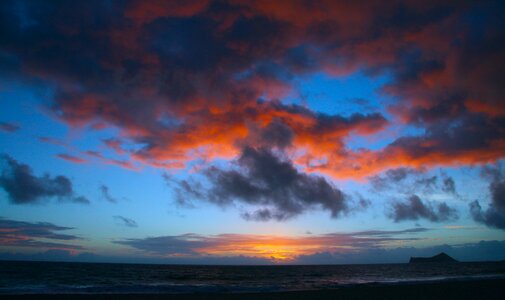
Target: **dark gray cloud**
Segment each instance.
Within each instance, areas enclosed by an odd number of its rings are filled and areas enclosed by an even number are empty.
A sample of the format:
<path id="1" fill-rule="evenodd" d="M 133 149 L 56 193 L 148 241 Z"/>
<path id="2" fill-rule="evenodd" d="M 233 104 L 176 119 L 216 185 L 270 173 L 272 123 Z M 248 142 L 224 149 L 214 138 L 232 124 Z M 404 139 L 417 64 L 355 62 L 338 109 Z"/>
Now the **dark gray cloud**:
<path id="1" fill-rule="evenodd" d="M 260 207 L 256 212 L 242 214 L 246 219 L 251 220 L 265 221 L 273 219 L 280 221 L 292 218 L 310 209 L 318 208 L 329 211 L 332 217 L 335 218 L 348 211 L 348 196 L 332 184 L 322 177 L 299 172 L 290 161 L 282 159 L 271 151 L 264 148 L 257 148 L 246 147 L 236 162 L 238 169 L 225 170 L 215 167 L 208 168 L 204 173 L 212 186 L 206 190 L 201 185 L 195 188 L 189 181 L 182 181 L 179 185 L 179 189 L 190 196 L 203 199 L 222 206 L 229 205 L 236 202 Z"/>
<path id="2" fill-rule="evenodd" d="M 368 177 L 368 179 L 372 187 L 376 191 L 388 191 L 395 190 L 403 193 L 410 194 L 417 192 L 429 193 L 440 192 L 451 194 L 459 197 L 454 179 L 441 170 L 439 175 L 428 175 L 424 169 L 418 169 L 401 167 L 403 168 L 390 169 L 381 174 Z"/>
<path id="3" fill-rule="evenodd" d="M 2 155 L 0 158 L 1 173 L 0 178 L 0 185 L 6 192 L 11 203 L 18 204 L 26 204 L 40 202 L 45 199 L 52 198 L 56 198 L 63 201 L 69 201 L 79 203 L 89 203 L 89 200 L 84 197 L 74 195 L 72 183 L 67 177 L 61 175 L 52 177 L 48 174 L 38 177 L 34 175 L 32 169 L 27 165 L 19 162 L 7 155 Z"/>
<path id="4" fill-rule="evenodd" d="M 504 164 L 503 162 L 498 162 L 497 164 L 493 165 L 487 165 L 482 167 L 480 173 L 482 177 L 487 179 L 491 181 L 492 182 L 496 182 L 501 180 L 504 179 L 505 175 Z"/>
<path id="5" fill-rule="evenodd" d="M 279 119 L 274 119 L 264 127 L 260 128 L 254 124 L 249 124 L 249 135 L 245 141 L 240 141 L 238 144 L 241 146 L 253 145 L 257 147 L 263 147 L 272 148 L 276 147 L 282 149 L 291 146 L 294 135 L 293 130 Z"/>
<path id="6" fill-rule="evenodd" d="M 424 202 L 416 195 L 411 195 L 406 202 L 397 202 L 392 205 L 393 210 L 390 216 L 396 222 L 407 220 L 411 220 L 426 219 L 433 222 L 443 222 L 458 219 L 457 211 L 450 207 L 445 203 L 435 203 L 426 201 Z"/>
<path id="7" fill-rule="evenodd" d="M 20 126 L 15 124 L 4 122 L 0 122 L 0 131 L 2 131 L 10 133 L 14 132 L 20 129 Z"/>
<path id="8" fill-rule="evenodd" d="M 170 255 L 175 254 L 196 254 L 195 249 L 214 245 L 213 240 L 201 235 L 193 234 L 183 234 L 185 235 L 173 236 L 147 237 L 142 239 L 128 239 L 120 241 L 116 241 L 113 243 L 125 245 L 147 252 Z"/>
<path id="9" fill-rule="evenodd" d="M 83 204 L 90 204 L 90 203 L 89 199 L 84 196 L 76 196 L 72 198 L 71 197 L 72 202 Z"/>
<path id="10" fill-rule="evenodd" d="M 260 133 L 261 140 L 268 146 L 276 146 L 280 148 L 284 148 L 291 145 L 294 134 L 290 127 L 279 120 L 275 118 L 275 120 L 269 123 Z"/>
<path id="11" fill-rule="evenodd" d="M 256 210 L 252 212 L 245 212 L 240 215 L 246 220 L 251 221 L 268 221 L 274 219 L 280 221 L 286 220 L 289 217 L 281 212 L 279 212 L 273 211 L 267 208 L 262 208 Z"/>
<path id="12" fill-rule="evenodd" d="M 104 199 L 108 201 L 109 202 L 113 203 L 117 203 L 118 201 L 118 200 L 110 195 L 109 188 L 105 185 L 101 185 L 99 188 L 102 195 Z"/>
<path id="13" fill-rule="evenodd" d="M 391 188 L 392 185 L 395 185 L 405 180 L 412 175 L 416 175 L 422 173 L 422 171 L 417 169 L 409 168 L 402 167 L 402 168 L 391 169 L 379 175 L 372 176 L 368 178 L 373 187 L 377 190 L 383 190 Z"/>
<path id="14" fill-rule="evenodd" d="M 371 200 L 368 199 L 363 197 L 361 194 L 357 193 L 356 192 L 357 200 L 355 204 L 355 209 L 359 210 L 362 209 L 367 209 L 372 204 Z"/>
<path id="15" fill-rule="evenodd" d="M 490 186 L 490 190 L 491 194 L 493 207 L 498 211 L 503 214 L 505 213 L 505 180 L 501 180 L 501 181 L 492 182 Z"/>
<path id="16" fill-rule="evenodd" d="M 138 227 L 138 226 L 137 222 L 132 219 L 121 216 L 116 216 L 112 217 L 118 222 L 118 224 L 128 227 L 133 227 L 131 228 Z"/>
<path id="17" fill-rule="evenodd" d="M 82 247 L 80 246 L 62 243 L 64 241 L 72 241 L 80 239 L 80 238 L 74 235 L 59 233 L 62 231 L 70 230 L 75 228 L 59 226 L 46 222 L 41 222 L 35 223 L 19 221 L 2 218 L 0 216 L 0 244 L 4 246 L 42 248 L 71 249 L 82 249 Z"/>
<path id="18" fill-rule="evenodd" d="M 487 210 L 483 211 L 479 202 L 477 201 L 470 203 L 470 212 L 475 221 L 482 223 L 488 226 L 505 230 L 505 172 L 502 164 L 498 164 L 495 166 L 486 166 L 482 168 L 482 176 L 490 180 L 489 189 L 491 198 L 491 202 Z"/>
<path id="19" fill-rule="evenodd" d="M 443 179 L 442 186 L 442 190 L 447 193 L 457 194 L 456 190 L 456 186 L 455 182 L 453 178 L 448 176 L 445 176 Z"/>
<path id="20" fill-rule="evenodd" d="M 181 180 L 175 179 L 170 175 L 165 172 L 162 176 L 167 184 L 167 185 L 171 186 L 175 194 L 175 203 L 180 206 L 190 208 L 194 208 L 194 206 L 190 199 L 206 199 L 206 190 L 200 181 L 197 181 L 190 178 L 189 180 L 183 179 Z"/>
<path id="21" fill-rule="evenodd" d="M 419 233 L 431 231 L 431 229 L 422 227 L 415 227 L 417 228 L 412 228 L 400 230 L 373 230 L 361 231 L 353 233 L 351 233 L 351 235 L 356 236 L 385 236 L 402 235 L 406 234 Z"/>
<path id="22" fill-rule="evenodd" d="M 415 185 L 420 187 L 425 190 L 430 191 L 434 191 L 437 185 L 438 177 L 436 176 L 428 176 L 416 180 L 415 183 Z"/>

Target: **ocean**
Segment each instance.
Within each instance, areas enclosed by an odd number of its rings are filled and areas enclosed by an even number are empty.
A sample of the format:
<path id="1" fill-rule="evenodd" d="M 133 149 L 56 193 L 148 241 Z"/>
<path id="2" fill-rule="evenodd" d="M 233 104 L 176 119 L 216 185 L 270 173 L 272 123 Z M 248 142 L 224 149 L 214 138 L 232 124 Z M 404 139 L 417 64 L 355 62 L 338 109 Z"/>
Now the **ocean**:
<path id="1" fill-rule="evenodd" d="M 90 263 L 40 262 L 26 262 L 0 261 L 0 294 L 48 294 L 79 293 L 90 294 L 123 293 L 128 294 L 143 293 L 212 293 L 263 292 L 328 289 L 363 284 L 398 284 L 422 281 L 452 281 L 488 278 L 505 278 L 505 262 L 402 264 L 343 265 L 295 266 L 215 266 L 122 264 Z"/>

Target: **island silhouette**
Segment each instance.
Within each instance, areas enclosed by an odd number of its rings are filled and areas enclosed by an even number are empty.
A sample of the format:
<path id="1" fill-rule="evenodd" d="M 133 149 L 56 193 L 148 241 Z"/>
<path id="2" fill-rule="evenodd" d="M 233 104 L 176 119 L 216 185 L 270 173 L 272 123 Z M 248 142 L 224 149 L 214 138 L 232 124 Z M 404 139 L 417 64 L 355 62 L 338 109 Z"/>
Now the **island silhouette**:
<path id="1" fill-rule="evenodd" d="M 411 257 L 409 261 L 409 263 L 433 263 L 431 262 L 439 263 L 454 262 L 458 262 L 458 261 L 450 256 L 443 252 L 431 257 Z"/>

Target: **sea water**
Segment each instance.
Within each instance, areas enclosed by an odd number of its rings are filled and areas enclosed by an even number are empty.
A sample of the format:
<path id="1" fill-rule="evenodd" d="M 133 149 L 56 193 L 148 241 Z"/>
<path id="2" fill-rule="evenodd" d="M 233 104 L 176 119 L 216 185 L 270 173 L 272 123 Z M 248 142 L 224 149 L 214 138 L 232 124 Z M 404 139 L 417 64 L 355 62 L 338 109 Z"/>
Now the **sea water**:
<path id="1" fill-rule="evenodd" d="M 350 286 L 358 284 L 400 284 L 408 282 L 470 280 L 486 278 L 505 278 L 505 262 L 445 263 L 407 264 L 339 265 L 295 266 L 212 266 L 173 265 L 119 264 L 93 263 L 33 262 L 0 261 L 0 294 L 57 293 L 198 293 L 221 292 L 264 292 L 298 290 L 327 289 Z"/>

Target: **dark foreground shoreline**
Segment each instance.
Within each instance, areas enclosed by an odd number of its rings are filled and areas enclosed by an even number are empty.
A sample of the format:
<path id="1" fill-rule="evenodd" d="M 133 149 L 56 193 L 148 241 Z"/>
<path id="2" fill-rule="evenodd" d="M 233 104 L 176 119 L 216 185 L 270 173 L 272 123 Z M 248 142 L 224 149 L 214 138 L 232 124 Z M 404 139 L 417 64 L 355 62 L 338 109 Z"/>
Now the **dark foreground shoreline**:
<path id="1" fill-rule="evenodd" d="M 404 283 L 387 285 L 383 284 L 367 284 L 350 286 L 334 289 L 303 291 L 269 292 L 261 293 L 224 293 L 192 294 L 45 294 L 23 295 L 0 295 L 0 299 L 59 299 L 72 300 L 95 299 L 143 299 L 186 300 L 221 299 L 219 300 L 280 299 L 284 300 L 299 299 L 323 300 L 328 299 L 442 299 L 505 299 L 505 279 L 489 279 L 487 280 L 471 280 L 467 281 Z"/>

